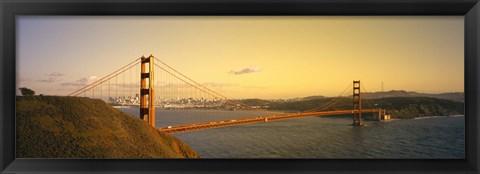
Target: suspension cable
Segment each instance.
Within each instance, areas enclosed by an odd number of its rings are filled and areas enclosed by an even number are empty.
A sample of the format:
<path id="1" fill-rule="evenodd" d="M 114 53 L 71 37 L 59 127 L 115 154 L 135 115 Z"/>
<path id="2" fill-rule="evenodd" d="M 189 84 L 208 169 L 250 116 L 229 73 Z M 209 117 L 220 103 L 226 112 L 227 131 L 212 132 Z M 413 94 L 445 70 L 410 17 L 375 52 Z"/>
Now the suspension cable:
<path id="1" fill-rule="evenodd" d="M 221 96 L 221 98 L 223 98 L 227 100 L 228 100 L 228 97 L 227 97 L 216 92 L 200 84 L 181 73 L 176 70 L 165 63 L 157 58 L 155 58 L 156 60 L 172 70 L 177 73 L 181 76 L 189 80 L 199 86 L 219 96 Z"/>
<path id="2" fill-rule="evenodd" d="M 139 59 L 136 59 L 125 66 L 104 77 L 94 82 L 79 89 L 67 95 L 68 96 L 72 96 L 72 95 L 76 96 L 79 95 L 75 93 L 77 93 L 91 89 L 92 88 L 89 88 L 89 87 L 94 85 L 99 82 L 103 82 L 102 80 L 109 77 L 110 76 L 117 73 L 118 72 L 127 67 L 128 67 L 133 64 L 140 60 L 142 58 L 137 58 Z M 89 89 L 87 89 L 88 87 Z M 75 94 L 77 95 L 74 95 Z"/>
<path id="3" fill-rule="evenodd" d="M 197 84 L 197 86 L 179 77 L 171 72 L 162 67 L 158 66 L 160 65 L 155 64 L 155 66 L 156 66 L 164 71 L 178 79 L 191 86 L 211 96 L 216 97 L 219 95 L 223 97 L 221 98 L 224 98 L 226 102 L 229 102 L 234 104 L 238 104 L 244 107 L 245 108 L 252 110 L 260 111 L 264 111 L 266 110 L 253 108 L 250 106 L 239 102 L 233 101 L 217 93 L 208 92 L 212 90 L 210 90 L 207 88 L 203 86 L 201 87 L 205 88 L 203 89 L 199 87 L 198 86 L 200 86 L 202 86 L 201 85 L 190 79 L 190 81 L 191 81 Z M 181 73 L 176 72 L 179 74 Z M 204 90 L 207 89 L 208 91 Z"/>
<path id="4" fill-rule="evenodd" d="M 316 108 L 305 111 L 303 112 L 311 112 L 321 110 L 327 107 L 328 106 L 330 106 L 333 102 L 333 104 L 337 103 L 341 98 L 342 100 L 342 98 L 344 94 L 352 85 L 351 83 L 350 85 L 349 85 L 336 97 L 332 98 L 332 100 Z"/>
<path id="5" fill-rule="evenodd" d="M 117 72 L 118 73 L 114 74 L 113 73 L 101 79 L 96 81 L 89 85 L 88 85 L 82 89 L 84 90 L 74 92 L 68 95 L 71 96 L 78 96 L 82 91 L 86 91 L 91 89 L 106 81 L 118 76 L 118 75 L 135 66 L 135 64 L 133 64 L 128 67 L 127 68 L 123 67 L 115 72 Z M 119 70 L 123 70 L 122 71 L 118 72 Z"/>

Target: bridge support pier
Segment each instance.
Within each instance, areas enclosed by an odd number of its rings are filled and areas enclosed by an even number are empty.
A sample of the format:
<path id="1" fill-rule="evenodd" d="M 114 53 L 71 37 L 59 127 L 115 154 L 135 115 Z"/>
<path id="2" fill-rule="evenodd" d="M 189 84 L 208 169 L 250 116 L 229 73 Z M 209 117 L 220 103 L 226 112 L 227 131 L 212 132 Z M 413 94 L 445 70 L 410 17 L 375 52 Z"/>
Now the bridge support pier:
<path id="1" fill-rule="evenodd" d="M 360 94 L 360 90 L 361 86 L 360 81 L 353 81 L 353 111 L 354 109 L 353 117 L 353 121 L 352 125 L 355 126 L 361 126 L 363 125 L 362 120 L 362 107 Z"/>
<path id="2" fill-rule="evenodd" d="M 155 111 L 154 88 L 154 70 L 153 72 L 154 66 L 154 57 L 151 55 L 147 58 L 143 56 L 141 58 L 141 78 L 140 85 L 141 83 L 140 92 L 140 118 L 148 122 L 148 124 L 154 127 L 155 127 Z M 150 71 L 146 72 L 147 66 L 146 68 L 148 62 L 149 66 L 148 68 L 149 70 Z M 148 88 L 147 85 L 147 78 L 148 80 Z M 147 99 L 148 101 L 148 106 L 147 103 Z"/>

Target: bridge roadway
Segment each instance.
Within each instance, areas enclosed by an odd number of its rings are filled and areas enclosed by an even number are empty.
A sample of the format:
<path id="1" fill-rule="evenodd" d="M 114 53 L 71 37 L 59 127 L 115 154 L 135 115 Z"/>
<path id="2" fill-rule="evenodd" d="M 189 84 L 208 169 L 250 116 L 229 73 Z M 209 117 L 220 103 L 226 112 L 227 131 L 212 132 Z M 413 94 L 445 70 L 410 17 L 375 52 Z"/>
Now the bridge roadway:
<path id="1" fill-rule="evenodd" d="M 288 119 L 301 117 L 316 116 L 322 116 L 337 115 L 357 113 L 359 110 L 338 110 L 336 111 L 310 112 L 298 113 L 289 113 L 278 115 L 265 116 L 261 117 L 249 118 L 233 120 L 220 121 L 204 123 L 201 123 L 185 125 L 173 126 L 169 128 L 167 127 L 159 128 L 159 130 L 165 133 L 176 133 L 192 131 L 198 130 L 215 128 L 222 127 L 239 125 L 244 124 L 248 124 L 261 122 L 265 122 L 275 120 Z M 379 113 L 384 109 L 366 109 L 361 111 L 363 113 Z"/>

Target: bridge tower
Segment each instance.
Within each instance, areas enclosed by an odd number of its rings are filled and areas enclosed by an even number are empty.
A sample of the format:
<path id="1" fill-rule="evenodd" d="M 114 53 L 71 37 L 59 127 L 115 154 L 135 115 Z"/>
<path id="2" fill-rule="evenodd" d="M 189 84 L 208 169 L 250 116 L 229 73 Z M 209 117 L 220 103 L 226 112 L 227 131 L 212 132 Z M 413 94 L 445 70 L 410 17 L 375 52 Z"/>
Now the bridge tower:
<path id="1" fill-rule="evenodd" d="M 140 118 L 144 120 L 144 121 L 148 121 L 148 124 L 154 127 L 155 127 L 155 112 L 154 89 L 154 57 L 151 55 L 147 58 L 143 56 L 141 58 L 141 78 L 140 85 L 141 83 L 140 90 Z M 148 72 L 146 71 L 147 67 L 147 62 L 148 64 Z M 148 88 L 147 85 L 147 81 L 148 83 Z"/>
<path id="2" fill-rule="evenodd" d="M 362 126 L 362 112 L 361 108 L 362 106 L 361 102 L 360 89 L 361 87 L 360 80 L 358 81 L 353 81 L 353 111 L 354 109 L 353 118 L 353 126 Z"/>

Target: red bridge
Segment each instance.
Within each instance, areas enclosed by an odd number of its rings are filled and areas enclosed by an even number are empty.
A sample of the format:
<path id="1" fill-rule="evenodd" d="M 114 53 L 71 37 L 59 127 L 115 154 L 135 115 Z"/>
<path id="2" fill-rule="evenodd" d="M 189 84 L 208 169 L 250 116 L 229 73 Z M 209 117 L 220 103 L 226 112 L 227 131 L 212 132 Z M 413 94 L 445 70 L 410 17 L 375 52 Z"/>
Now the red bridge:
<path id="1" fill-rule="evenodd" d="M 167 107 L 190 108 L 226 109 L 230 108 L 245 110 L 252 110 L 261 112 L 265 111 L 228 98 L 193 80 L 168 65 L 162 61 L 152 56 L 146 57 L 142 56 L 134 61 L 106 76 L 67 95 L 70 96 L 82 96 L 101 99 L 113 105 L 126 106 L 139 106 L 140 118 L 148 122 L 151 126 L 155 127 L 155 108 L 158 107 L 169 108 Z M 300 113 L 288 113 L 276 115 L 267 115 L 259 117 L 201 123 L 165 127 L 158 130 L 167 133 L 175 133 L 238 125 L 272 121 L 277 120 L 313 116 L 323 116 L 353 114 L 353 126 L 362 126 L 362 113 L 374 113 L 378 121 L 386 117 L 386 109 L 376 108 L 371 105 L 369 109 L 362 109 L 361 88 L 366 91 L 360 81 L 353 81 L 339 96 L 320 106 Z M 349 95 L 348 91 L 353 84 L 353 108 L 350 110 L 342 110 L 324 111 L 333 106 L 342 98 Z M 159 61 L 159 65 L 154 63 Z M 134 68 L 138 68 L 136 72 Z"/>
<path id="2" fill-rule="evenodd" d="M 325 116 L 338 115 L 353 114 L 357 114 L 360 112 L 357 110 L 340 110 L 336 111 L 311 112 L 295 113 L 291 113 L 287 114 L 275 115 L 260 117 L 232 120 L 203 123 L 184 125 L 175 126 L 171 127 L 160 128 L 159 130 L 166 133 L 177 133 L 190 131 L 206 129 L 222 127 L 239 125 L 244 124 L 249 124 L 262 122 L 266 122 L 276 120 L 297 118 L 301 117 L 316 116 Z M 384 109 L 369 109 L 365 110 L 362 110 L 362 113 L 377 113 L 380 115 L 384 115 L 385 111 Z"/>

